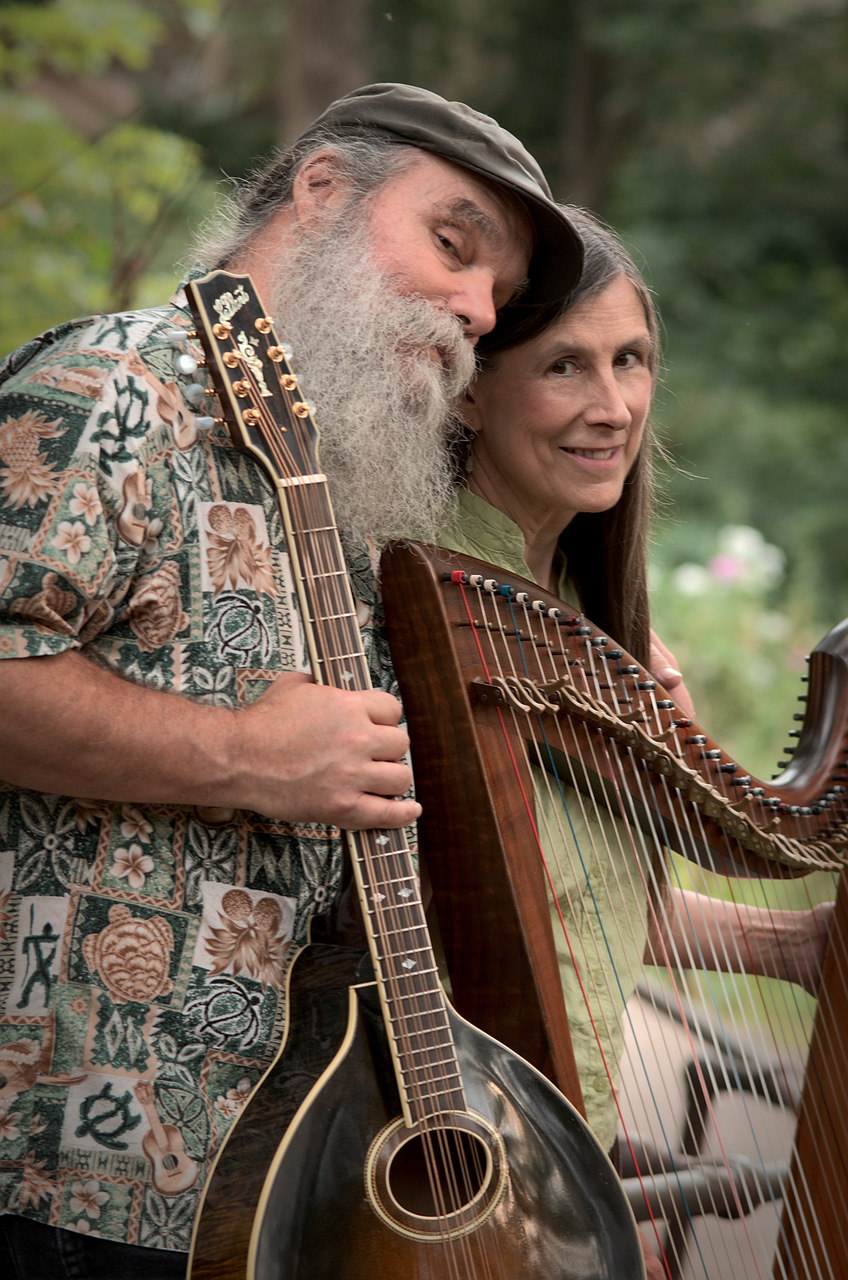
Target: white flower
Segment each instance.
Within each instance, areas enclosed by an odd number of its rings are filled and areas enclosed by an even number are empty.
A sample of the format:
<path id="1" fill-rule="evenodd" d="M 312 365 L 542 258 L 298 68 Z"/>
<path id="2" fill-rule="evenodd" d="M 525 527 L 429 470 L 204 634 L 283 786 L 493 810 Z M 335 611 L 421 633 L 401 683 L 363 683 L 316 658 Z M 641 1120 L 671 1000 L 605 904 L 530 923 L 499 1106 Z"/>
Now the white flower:
<path id="1" fill-rule="evenodd" d="M 89 526 L 93 525 L 102 512 L 102 507 L 99 495 L 95 486 L 83 483 L 74 486 L 74 496 L 68 505 L 72 514 L 76 516 L 83 516 Z"/>
<path id="2" fill-rule="evenodd" d="M 693 563 L 684 563 L 674 570 L 672 577 L 673 586 L 683 595 L 690 596 L 697 596 L 705 594 L 709 586 L 709 574 L 703 566 Z"/>
<path id="3" fill-rule="evenodd" d="M 14 1141 L 20 1137 L 20 1130 L 18 1124 L 22 1117 L 22 1113 L 17 1111 L 9 1112 L 8 1108 L 0 1108 L 0 1142 L 10 1141 Z"/>
<path id="4" fill-rule="evenodd" d="M 122 809 L 122 820 L 120 824 L 120 831 L 126 840 L 135 839 L 145 843 L 149 842 L 153 829 L 152 825 L 136 806 L 124 805 Z"/>
<path id="5" fill-rule="evenodd" d="M 230 1088 L 225 1095 L 218 1095 L 214 1104 L 215 1108 L 224 1115 L 229 1118 L 237 1116 L 243 1107 L 252 1088 L 249 1078 L 243 1077 L 234 1088 Z"/>
<path id="6" fill-rule="evenodd" d="M 73 565 L 78 564 L 82 555 L 88 552 L 91 547 L 91 539 L 85 531 L 85 525 L 80 521 L 64 521 L 59 524 L 58 534 L 51 541 L 51 545 L 66 553 L 68 562 Z"/>
<path id="7" fill-rule="evenodd" d="M 153 870 L 155 865 L 152 857 L 144 852 L 139 844 L 133 844 L 126 848 L 122 847 L 114 850 L 114 861 L 111 868 L 111 874 L 118 878 L 126 877 L 131 887 L 137 890 L 143 887 L 147 875 Z"/>
<path id="8" fill-rule="evenodd" d="M 784 552 L 777 547 L 767 542 L 759 531 L 749 526 L 739 525 L 728 525 L 719 530 L 718 541 L 719 557 L 730 557 L 737 562 L 738 570 L 735 579 L 739 585 L 757 590 L 766 590 L 777 585 L 783 576 L 786 558 Z"/>
<path id="9" fill-rule="evenodd" d="M 84 1214 L 88 1219 L 95 1220 L 100 1219 L 101 1209 L 110 1199 L 110 1193 L 102 1190 L 101 1185 L 97 1180 L 73 1181 L 71 1188 L 72 1195 L 69 1201 L 69 1208 L 72 1214 Z M 78 1230 L 82 1228 L 77 1224 Z"/>

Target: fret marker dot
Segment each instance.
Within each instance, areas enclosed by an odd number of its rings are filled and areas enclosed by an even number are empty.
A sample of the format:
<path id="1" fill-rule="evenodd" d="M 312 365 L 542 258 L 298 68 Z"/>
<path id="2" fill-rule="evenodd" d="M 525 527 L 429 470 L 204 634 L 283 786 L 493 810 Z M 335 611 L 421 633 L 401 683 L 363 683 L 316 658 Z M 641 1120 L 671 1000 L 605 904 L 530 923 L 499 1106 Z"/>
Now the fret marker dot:
<path id="1" fill-rule="evenodd" d="M 389 844 L 389 838 L 385 835 L 381 835 L 375 839 L 375 843 L 382 846 Z"/>
<path id="2" fill-rule="evenodd" d="M 385 900 L 385 895 L 379 893 L 373 894 L 373 900 L 376 902 L 381 902 Z"/>
<path id="3" fill-rule="evenodd" d="M 416 961 L 408 959 L 402 962 L 403 967 L 408 970 L 414 968 Z"/>
<path id="4" fill-rule="evenodd" d="M 412 894 L 412 889 L 406 888 L 399 891 L 399 896 L 403 898 L 409 898 Z"/>
<path id="5" fill-rule="evenodd" d="M 354 678 L 354 676 L 352 672 L 346 670 L 341 672 L 341 677 L 346 683 L 350 683 Z"/>

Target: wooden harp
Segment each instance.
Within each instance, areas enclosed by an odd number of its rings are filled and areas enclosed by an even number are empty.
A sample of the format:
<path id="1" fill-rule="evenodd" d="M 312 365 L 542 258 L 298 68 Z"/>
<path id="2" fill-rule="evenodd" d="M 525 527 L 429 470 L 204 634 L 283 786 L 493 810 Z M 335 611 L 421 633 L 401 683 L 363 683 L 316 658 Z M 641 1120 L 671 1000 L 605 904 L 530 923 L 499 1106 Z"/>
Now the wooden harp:
<path id="1" fill-rule="evenodd" d="M 725 876 L 725 891 L 821 870 L 841 872 L 848 847 L 848 622 L 835 629 L 810 656 L 805 709 L 792 761 L 771 783 L 750 777 L 658 687 L 647 672 L 580 614 L 534 585 L 471 558 L 410 542 L 390 547 L 383 557 L 382 580 L 391 647 L 411 734 L 416 785 L 424 807 L 420 837 L 458 1010 L 549 1073 L 577 1107 L 581 1105 L 564 1017 L 548 888 L 555 881 L 540 852 L 541 784 L 599 822 L 612 818 L 629 843 L 624 862 L 634 870 L 630 890 L 661 912 L 668 858 L 657 850 L 672 849 Z M 734 1009 L 720 978 L 701 996 L 698 956 L 670 956 L 660 992 L 643 981 L 627 1007 L 629 1081 L 616 1085 L 630 1204 L 656 1240 L 669 1277 L 727 1280 L 772 1276 L 793 1280 L 848 1277 L 848 1086 L 842 1084 L 848 1062 L 848 888 L 842 875 L 813 1027 L 812 1000 L 788 983 L 770 984 L 783 994 L 745 994 Z M 571 831 L 560 840 L 579 861 L 579 840 Z M 580 962 L 588 986 L 595 967 L 585 947 Z"/>

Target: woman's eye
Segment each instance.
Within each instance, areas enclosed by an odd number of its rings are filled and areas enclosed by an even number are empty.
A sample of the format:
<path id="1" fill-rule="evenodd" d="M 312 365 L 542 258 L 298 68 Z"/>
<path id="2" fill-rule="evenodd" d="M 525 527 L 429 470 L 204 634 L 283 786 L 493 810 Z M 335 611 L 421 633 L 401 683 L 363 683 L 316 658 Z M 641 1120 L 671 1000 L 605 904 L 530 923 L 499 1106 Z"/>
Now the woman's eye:
<path id="1" fill-rule="evenodd" d="M 644 362 L 644 358 L 641 352 L 637 351 L 627 351 L 621 353 L 617 360 L 619 367 L 628 368 L 636 367 Z"/>
<path id="2" fill-rule="evenodd" d="M 578 369 L 575 360 L 564 357 L 556 361 L 551 367 L 551 373 L 562 376 L 570 376 Z"/>

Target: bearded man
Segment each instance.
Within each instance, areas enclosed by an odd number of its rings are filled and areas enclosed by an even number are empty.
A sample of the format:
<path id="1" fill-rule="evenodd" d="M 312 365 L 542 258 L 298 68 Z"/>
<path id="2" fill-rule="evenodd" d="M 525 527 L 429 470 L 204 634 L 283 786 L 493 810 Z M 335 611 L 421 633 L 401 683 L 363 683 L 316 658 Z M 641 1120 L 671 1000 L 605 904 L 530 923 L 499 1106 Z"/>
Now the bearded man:
<path id="1" fill-rule="evenodd" d="M 475 340 L 501 322 L 530 333 L 561 302 L 580 271 L 580 244 L 524 147 L 487 117 L 409 86 L 378 84 L 335 102 L 296 145 L 247 184 L 223 229 L 205 235 L 202 265 L 250 273 L 283 338 L 293 345 L 302 384 L 318 406 L 324 466 L 344 537 L 374 689 L 352 693 L 314 684 L 309 677 L 289 559 L 272 488 L 254 461 L 235 452 L 195 364 L 199 354 L 183 292 L 157 310 L 64 323 L 11 355 L 0 372 L 0 778 L 0 902 L 4 959 L 0 1013 L 0 1164 L 7 1275 L 166 1276 L 183 1275 L 194 1213 L 214 1150 L 281 1042 L 287 963 L 338 893 L 343 857 L 339 828 L 405 827 L 418 816 L 373 572 L 374 554 L 386 539 L 415 527 L 425 538 L 442 522 L 450 488 L 454 404 L 473 375 Z M 180 1138 L 171 1177 L 162 1175 L 164 1135 Z"/>

